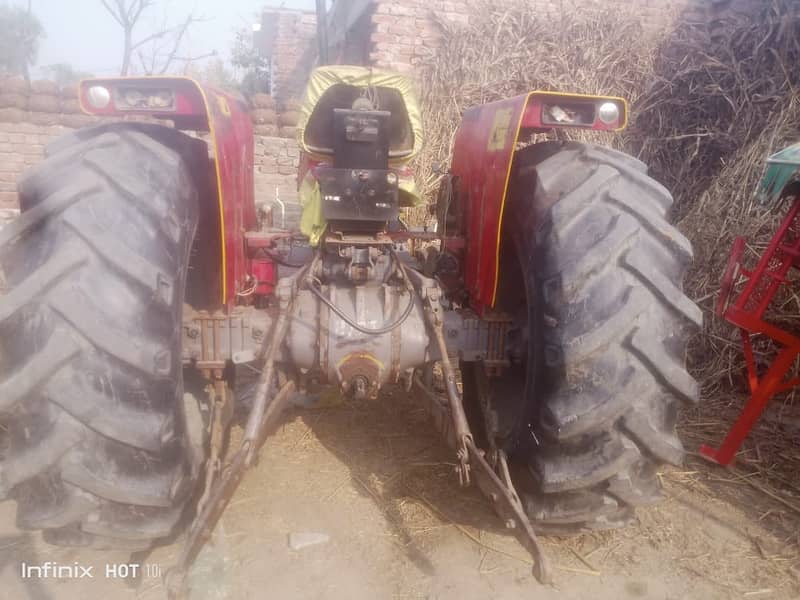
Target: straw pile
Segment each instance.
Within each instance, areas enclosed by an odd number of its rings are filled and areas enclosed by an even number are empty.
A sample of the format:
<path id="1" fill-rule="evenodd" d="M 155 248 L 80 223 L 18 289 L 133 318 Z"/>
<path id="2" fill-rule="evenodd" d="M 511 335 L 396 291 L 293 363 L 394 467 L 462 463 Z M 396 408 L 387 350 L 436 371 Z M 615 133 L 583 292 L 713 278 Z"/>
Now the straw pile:
<path id="1" fill-rule="evenodd" d="M 637 103 L 631 131 L 637 142 L 641 156 L 651 164 L 654 176 L 672 191 L 679 203 L 680 212 L 684 213 L 712 186 L 725 165 L 741 162 L 741 169 L 750 170 L 741 151 L 755 141 L 763 151 L 776 147 L 770 135 L 790 119 L 800 74 L 796 67 L 800 56 L 800 5 L 794 0 L 758 0 L 744 4 L 736 11 L 724 11 L 707 28 L 680 23 L 665 40 L 658 53 L 654 66 L 654 77 Z"/>
<path id="2" fill-rule="evenodd" d="M 640 98 L 631 134 L 642 158 L 652 166 L 653 174 L 674 192 L 679 225 L 693 242 L 696 259 L 685 286 L 690 295 L 710 313 L 734 237 L 745 234 L 751 242 L 751 260 L 760 253 L 774 232 L 780 214 L 769 213 L 753 205 L 753 194 L 768 155 L 800 138 L 800 73 L 795 66 L 800 63 L 800 6 L 792 0 L 771 0 L 747 4 L 743 13 L 724 13 L 715 24 L 713 36 L 707 30 L 681 24 L 660 50 L 656 61 L 654 82 Z M 730 336 L 731 328 L 708 317 L 706 335 L 699 338 L 693 349 L 692 361 L 707 397 L 729 388 L 742 369 L 740 343 Z M 779 321 L 800 316 L 798 301 L 790 298 L 774 316 Z"/>
<path id="3" fill-rule="evenodd" d="M 800 139 L 800 4 L 793 0 L 763 0 L 741 4 L 738 12 L 726 11 L 708 28 L 679 25 L 658 51 L 653 81 L 638 101 L 628 141 L 652 168 L 652 173 L 675 194 L 678 225 L 694 244 L 695 260 L 685 283 L 686 290 L 705 310 L 705 331 L 694 339 L 689 351 L 689 364 L 701 384 L 703 405 L 685 416 L 684 435 L 699 441 L 719 441 L 741 410 L 747 391 L 741 341 L 733 326 L 712 316 L 720 282 L 734 238 L 743 234 L 749 241 L 744 263 L 751 268 L 772 237 L 787 205 L 769 211 L 755 204 L 753 194 L 769 155 Z M 790 474 L 800 468 L 800 405 L 793 392 L 773 401 L 747 442 L 739 461 L 763 472 L 772 482 L 785 486 Z M 789 291 L 775 301 L 769 320 L 800 335 L 800 299 Z M 759 337 L 755 352 L 763 373 L 776 347 Z"/>

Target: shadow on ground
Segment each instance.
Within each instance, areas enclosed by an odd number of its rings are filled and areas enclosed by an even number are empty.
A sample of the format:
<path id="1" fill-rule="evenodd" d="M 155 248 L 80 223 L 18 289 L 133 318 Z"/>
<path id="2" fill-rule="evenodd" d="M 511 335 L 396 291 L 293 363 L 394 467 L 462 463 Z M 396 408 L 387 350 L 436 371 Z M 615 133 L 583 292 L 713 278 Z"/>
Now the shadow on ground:
<path id="1" fill-rule="evenodd" d="M 321 407 L 290 411 L 286 419 L 302 419 L 319 442 L 349 468 L 352 486 L 364 496 L 372 499 L 401 543 L 408 558 L 425 574 L 434 575 L 434 567 L 424 548 L 417 543 L 413 531 L 420 523 L 419 507 L 436 519 L 462 528 L 469 527 L 493 533 L 506 534 L 498 518 L 475 484 L 463 488 L 459 485 L 454 454 L 438 434 L 426 410 L 408 393 L 396 386 L 385 390 L 376 401 L 343 400 L 334 391 L 329 399 L 323 396 Z"/>

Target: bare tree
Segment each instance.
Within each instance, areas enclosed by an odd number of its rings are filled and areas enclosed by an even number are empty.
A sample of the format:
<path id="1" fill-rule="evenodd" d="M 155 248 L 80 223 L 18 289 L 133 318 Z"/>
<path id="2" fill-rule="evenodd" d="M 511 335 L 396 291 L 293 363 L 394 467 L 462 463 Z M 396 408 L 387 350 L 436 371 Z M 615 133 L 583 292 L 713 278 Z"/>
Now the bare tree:
<path id="1" fill-rule="evenodd" d="M 191 25 L 202 20 L 189 14 L 181 23 L 173 27 L 168 27 L 165 22 L 163 29 L 168 35 L 152 37 L 146 40 L 147 44 L 143 44 L 135 51 L 142 71 L 146 75 L 161 75 L 166 73 L 174 63 L 183 63 L 185 71 L 194 62 L 218 55 L 216 50 L 198 55 L 181 55 L 179 51 L 186 35 Z"/>
<path id="2" fill-rule="evenodd" d="M 124 36 L 123 55 L 120 76 L 128 75 L 133 57 L 135 53 L 145 74 L 165 74 L 175 61 L 186 61 L 197 60 L 203 57 L 179 57 L 180 47 L 191 25 L 203 19 L 190 14 L 182 21 L 176 25 L 170 26 L 166 22 L 155 32 L 135 41 L 133 33 L 144 12 L 155 4 L 155 0 L 100 0 L 103 6 L 122 28 Z"/>

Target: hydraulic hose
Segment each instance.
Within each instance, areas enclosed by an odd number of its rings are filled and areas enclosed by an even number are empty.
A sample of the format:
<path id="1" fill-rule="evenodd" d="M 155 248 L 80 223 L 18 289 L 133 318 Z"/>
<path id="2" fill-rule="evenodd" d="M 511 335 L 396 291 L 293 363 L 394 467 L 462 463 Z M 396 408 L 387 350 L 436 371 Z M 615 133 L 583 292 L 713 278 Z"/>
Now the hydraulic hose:
<path id="1" fill-rule="evenodd" d="M 379 335 L 388 333 L 400 326 L 406 320 L 413 310 L 414 304 L 414 296 L 410 295 L 409 301 L 402 315 L 394 322 L 388 325 L 378 328 L 373 329 L 365 327 L 359 324 L 345 313 L 338 307 L 325 297 L 321 290 L 318 289 L 314 283 L 309 281 L 308 287 L 314 295 L 339 317 L 349 325 L 360 332 L 369 335 Z"/>
<path id="2" fill-rule="evenodd" d="M 315 280 L 309 277 L 306 281 L 309 289 L 317 298 L 338 316 L 349 325 L 358 331 L 367 335 L 381 335 L 390 332 L 403 324 L 412 312 L 414 305 L 414 290 L 409 281 L 403 266 L 392 251 L 391 255 L 397 265 L 400 272 L 406 284 L 406 288 L 409 294 L 409 301 L 401 316 L 393 323 L 375 329 L 364 327 L 358 323 L 330 301 L 315 284 Z"/>

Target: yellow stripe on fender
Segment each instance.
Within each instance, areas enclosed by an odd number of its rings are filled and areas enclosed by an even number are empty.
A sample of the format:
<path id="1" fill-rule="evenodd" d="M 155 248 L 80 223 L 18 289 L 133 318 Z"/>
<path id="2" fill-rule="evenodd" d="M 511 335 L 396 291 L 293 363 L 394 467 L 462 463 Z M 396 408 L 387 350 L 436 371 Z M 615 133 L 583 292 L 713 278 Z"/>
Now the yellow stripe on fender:
<path id="1" fill-rule="evenodd" d="M 220 229 L 221 277 L 221 304 L 225 305 L 228 299 L 227 290 L 228 286 L 227 277 L 227 268 L 225 214 L 224 208 L 223 189 L 219 160 L 217 160 L 217 145 L 216 129 L 209 101 L 206 92 L 198 81 L 192 80 L 201 94 L 208 117 L 208 124 L 211 141 L 214 150 L 215 160 L 214 160 L 218 202 Z M 225 106 L 230 116 L 230 108 L 225 101 Z"/>

